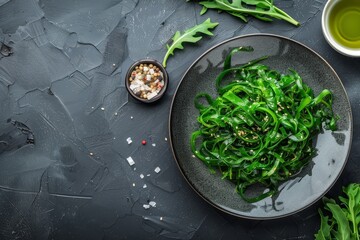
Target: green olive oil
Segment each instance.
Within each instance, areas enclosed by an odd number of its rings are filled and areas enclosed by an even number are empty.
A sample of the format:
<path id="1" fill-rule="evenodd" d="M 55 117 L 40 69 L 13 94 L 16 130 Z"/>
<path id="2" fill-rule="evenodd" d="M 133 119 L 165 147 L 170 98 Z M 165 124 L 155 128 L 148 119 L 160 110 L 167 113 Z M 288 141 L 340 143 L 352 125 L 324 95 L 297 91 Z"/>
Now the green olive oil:
<path id="1" fill-rule="evenodd" d="M 329 14 L 329 27 L 330 33 L 337 42 L 341 45 L 348 48 L 356 49 L 360 49 L 360 0 L 342 0 L 333 7 Z"/>

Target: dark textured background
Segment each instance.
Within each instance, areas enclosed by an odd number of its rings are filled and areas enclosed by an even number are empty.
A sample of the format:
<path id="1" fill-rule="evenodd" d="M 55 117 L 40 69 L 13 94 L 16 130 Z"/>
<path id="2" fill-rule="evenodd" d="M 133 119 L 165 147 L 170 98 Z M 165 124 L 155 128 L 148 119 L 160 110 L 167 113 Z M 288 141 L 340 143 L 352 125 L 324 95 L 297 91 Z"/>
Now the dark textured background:
<path id="1" fill-rule="evenodd" d="M 285 22 L 277 21 L 265 23 L 252 19 L 246 24 L 226 14 L 210 11 L 204 16 L 199 15 L 200 5 L 179 0 L 62 0 L 0 0 L 0 41 L 10 47 L 1 46 L 0 57 L 0 239 L 255 239 L 312 239 L 320 224 L 316 208 L 323 206 L 320 202 L 295 215 L 283 219 L 267 221 L 255 221 L 236 218 L 215 210 L 194 193 L 183 179 L 171 154 L 168 138 L 168 115 L 172 96 L 183 73 L 200 54 L 210 47 L 230 37 L 253 33 L 268 33 L 277 34 L 294 39 L 312 48 L 330 63 L 343 81 L 352 105 L 354 120 L 354 136 L 351 154 L 347 165 L 341 177 L 327 196 L 334 197 L 341 192 L 341 186 L 360 180 L 358 136 L 360 126 L 357 120 L 359 116 L 360 60 L 345 57 L 332 50 L 323 37 L 321 30 L 321 14 L 326 0 L 276 0 L 276 4 L 300 22 L 301 26 L 297 28 Z M 150 106 L 136 102 L 127 95 L 123 79 L 128 66 L 135 60 L 148 57 L 161 61 L 165 53 L 165 44 L 177 30 L 184 30 L 209 18 L 220 23 L 214 32 L 214 37 L 206 37 L 196 45 L 187 45 L 184 51 L 178 51 L 168 62 L 170 85 L 165 97 L 158 103 Z M 136 161 L 135 168 L 129 166 L 125 159 L 130 156 Z M 150 201 L 156 202 L 156 207 L 142 208 Z M 140 144 L 143 138 L 149 142 L 145 147 Z M 129 146 L 126 140 L 130 136 L 133 141 Z M 158 173 L 153 172 L 156 167 L 162 170 Z"/>

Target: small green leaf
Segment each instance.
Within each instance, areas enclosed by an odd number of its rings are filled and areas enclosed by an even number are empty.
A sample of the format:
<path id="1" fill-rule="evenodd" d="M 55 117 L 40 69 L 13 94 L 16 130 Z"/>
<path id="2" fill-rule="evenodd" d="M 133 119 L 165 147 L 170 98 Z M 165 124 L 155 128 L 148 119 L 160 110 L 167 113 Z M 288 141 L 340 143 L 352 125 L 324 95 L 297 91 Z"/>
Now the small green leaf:
<path id="1" fill-rule="evenodd" d="M 206 13 L 208 9 L 204 6 L 203 6 L 201 11 L 200 14 L 201 15 L 205 14 Z"/>
<path id="2" fill-rule="evenodd" d="M 328 217 L 323 215 L 322 211 L 320 209 L 319 212 L 321 220 L 321 225 L 319 230 L 317 234 L 315 234 L 315 239 L 318 240 L 325 240 L 330 239 L 330 235 L 331 227 L 328 223 Z"/>
<path id="3" fill-rule="evenodd" d="M 348 211 L 348 219 L 352 224 L 354 235 L 358 237 L 356 238 L 359 239 L 359 235 L 360 215 L 360 184 L 356 184 L 355 183 L 351 184 L 342 190 L 347 194 L 348 198 L 348 199 L 341 197 L 339 197 L 340 201 L 347 207 Z"/>
<path id="4" fill-rule="evenodd" d="M 326 205 L 329 208 L 332 213 L 334 219 L 336 220 L 337 224 L 337 230 L 334 230 L 333 228 L 333 233 L 336 239 L 339 240 L 347 240 L 351 239 L 350 236 L 351 230 L 349 224 L 349 223 L 345 214 L 339 205 L 330 203 Z"/>
<path id="5" fill-rule="evenodd" d="M 219 24 L 217 23 L 212 23 L 209 17 L 207 20 L 206 20 L 202 23 L 184 31 L 183 35 L 178 30 L 175 34 L 172 39 L 172 43 L 171 46 L 167 45 L 167 49 L 168 49 L 163 60 L 163 66 L 166 67 L 166 63 L 168 58 L 170 55 L 174 55 L 174 50 L 177 49 L 183 49 L 184 47 L 182 44 L 186 42 L 191 43 L 195 43 L 202 39 L 202 37 L 197 35 L 201 33 L 207 35 L 211 36 L 214 34 L 209 30 L 214 28 Z"/>

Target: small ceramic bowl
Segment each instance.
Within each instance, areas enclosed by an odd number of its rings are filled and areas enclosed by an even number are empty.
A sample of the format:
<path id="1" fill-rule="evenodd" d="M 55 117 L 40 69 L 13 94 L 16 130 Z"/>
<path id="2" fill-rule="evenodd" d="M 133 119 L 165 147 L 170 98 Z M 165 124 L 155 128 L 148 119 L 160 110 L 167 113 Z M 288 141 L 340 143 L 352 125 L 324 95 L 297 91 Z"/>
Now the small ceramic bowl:
<path id="1" fill-rule="evenodd" d="M 330 20 L 331 12 L 334 8 L 338 4 L 345 1 L 345 2 L 350 0 L 328 0 L 323 10 L 322 15 L 322 28 L 323 34 L 326 40 L 333 49 L 342 54 L 346 56 L 353 57 L 360 57 L 360 49 L 353 48 L 347 47 L 338 43 L 334 38 L 331 33 L 330 28 Z M 349 16 L 346 15 L 342 15 L 344 16 L 341 16 L 342 21 L 349 21 L 345 19 Z M 354 0 L 354 4 L 359 4 L 359 2 L 355 1 Z M 354 12 L 352 11 L 351 15 Z M 359 6 L 354 6 L 357 7 Z M 355 13 L 358 14 L 360 13 Z"/>
<path id="2" fill-rule="evenodd" d="M 146 103 L 152 103 L 159 100 L 163 96 L 166 91 L 168 84 L 168 75 L 164 67 L 160 63 L 155 60 L 151 59 L 145 59 L 134 62 L 129 68 L 125 77 L 125 84 L 127 89 L 131 96 L 139 101 Z"/>

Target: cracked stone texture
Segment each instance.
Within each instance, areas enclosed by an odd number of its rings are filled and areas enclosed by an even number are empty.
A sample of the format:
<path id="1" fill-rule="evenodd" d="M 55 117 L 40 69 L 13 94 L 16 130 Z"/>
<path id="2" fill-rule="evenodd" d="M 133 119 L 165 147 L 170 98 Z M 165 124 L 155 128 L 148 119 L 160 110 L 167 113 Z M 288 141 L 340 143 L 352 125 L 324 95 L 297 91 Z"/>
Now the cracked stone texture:
<path id="1" fill-rule="evenodd" d="M 266 23 L 250 18 L 247 24 L 224 13 L 209 11 L 203 16 L 198 15 L 202 7 L 195 3 L 176 0 L 63 0 L 0 0 L 0 216 L 0 239 L 245 239 L 312 239 L 320 224 L 317 210 L 321 202 L 291 217 L 269 221 L 254 221 L 235 218 L 216 210 L 199 198 L 184 181 L 174 161 L 169 144 L 167 124 L 171 98 L 183 73 L 198 56 L 210 47 L 230 37 L 253 33 L 270 33 L 282 35 L 304 43 L 322 55 L 334 68 L 342 79 L 352 104 L 354 116 L 354 147 L 360 142 L 359 132 L 360 84 L 358 77 L 360 62 L 340 55 L 330 48 L 321 34 L 321 14 L 326 0 L 276 0 L 276 4 L 302 23 L 298 28 L 281 21 Z M 177 52 L 168 62 L 170 85 L 164 98 L 158 104 L 146 105 L 136 102 L 128 95 L 123 81 L 126 70 L 134 60 L 149 57 L 161 61 L 166 51 L 165 45 L 177 30 L 184 30 L 209 18 L 221 24 L 214 30 L 215 37 L 206 37 L 196 45 L 186 45 L 185 50 Z M 328 194 L 331 198 L 340 193 L 343 185 L 360 180 L 359 148 L 353 147 L 347 166 L 337 183 Z M 130 156 L 137 162 L 131 167 L 125 159 Z M 144 208 L 150 201 L 156 202 L 156 207 Z M 144 147 L 139 143 L 145 138 L 148 142 Z M 133 142 L 129 145 L 126 140 L 129 136 Z M 155 167 L 162 169 L 159 173 L 154 172 Z"/>

